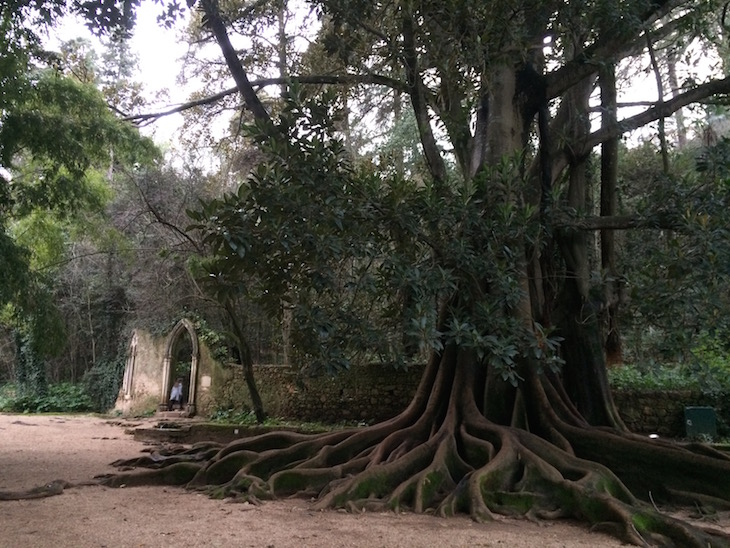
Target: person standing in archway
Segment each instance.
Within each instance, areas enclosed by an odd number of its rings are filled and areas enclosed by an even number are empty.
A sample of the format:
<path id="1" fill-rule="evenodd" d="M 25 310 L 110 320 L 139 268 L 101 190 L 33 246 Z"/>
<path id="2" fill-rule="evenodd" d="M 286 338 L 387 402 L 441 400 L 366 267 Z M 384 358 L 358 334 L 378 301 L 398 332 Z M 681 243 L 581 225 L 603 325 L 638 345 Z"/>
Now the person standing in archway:
<path id="1" fill-rule="evenodd" d="M 176 401 L 177 402 L 181 411 L 183 408 L 182 394 L 183 388 L 183 382 L 182 378 L 178 378 L 173 386 L 171 391 L 170 396 L 168 403 L 168 409 L 169 411 L 173 410 Z"/>

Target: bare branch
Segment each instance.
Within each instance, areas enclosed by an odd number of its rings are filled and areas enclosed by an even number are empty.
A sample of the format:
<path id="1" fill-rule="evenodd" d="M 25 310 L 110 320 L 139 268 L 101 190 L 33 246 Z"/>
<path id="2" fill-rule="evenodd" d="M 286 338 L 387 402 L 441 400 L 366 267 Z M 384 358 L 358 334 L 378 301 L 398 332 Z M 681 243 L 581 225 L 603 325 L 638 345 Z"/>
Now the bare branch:
<path id="1" fill-rule="evenodd" d="M 230 88 L 213 95 L 184 103 L 170 109 L 152 113 L 143 113 L 130 115 L 123 118 L 124 121 L 129 121 L 140 125 L 144 125 L 155 121 L 166 116 L 183 112 L 190 109 L 197 107 L 216 103 L 226 97 L 238 92 L 238 88 Z"/>
<path id="2" fill-rule="evenodd" d="M 298 83 L 310 85 L 350 85 L 371 84 L 380 85 L 404 92 L 408 91 L 406 84 L 396 79 L 374 74 L 346 74 L 344 75 L 308 75 L 285 78 L 279 77 L 253 80 L 249 82 L 253 88 L 258 89 L 271 86 L 277 86 L 288 83 Z M 135 114 L 124 117 L 123 120 L 138 123 L 147 123 L 169 115 L 180 113 L 190 109 L 215 103 L 238 92 L 238 87 L 227 89 L 215 94 L 199 99 L 193 100 L 159 112 Z"/>
<path id="3" fill-rule="evenodd" d="M 624 133 L 646 125 L 661 118 L 665 118 L 671 115 L 681 108 L 691 104 L 696 103 L 715 95 L 730 94 L 730 76 L 722 79 L 709 81 L 661 103 L 657 103 L 643 112 L 631 117 L 620 120 L 616 125 L 598 130 L 589 135 L 585 142 L 575 147 L 582 153 L 586 153 L 599 144 Z"/>

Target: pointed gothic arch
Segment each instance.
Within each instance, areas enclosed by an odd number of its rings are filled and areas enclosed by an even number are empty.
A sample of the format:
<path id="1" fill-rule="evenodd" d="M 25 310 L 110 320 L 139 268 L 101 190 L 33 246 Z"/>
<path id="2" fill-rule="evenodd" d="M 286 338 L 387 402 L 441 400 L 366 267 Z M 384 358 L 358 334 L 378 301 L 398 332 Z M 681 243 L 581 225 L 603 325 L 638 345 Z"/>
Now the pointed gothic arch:
<path id="1" fill-rule="evenodd" d="M 161 397 L 160 409 L 167 409 L 172 381 L 175 348 L 180 341 L 180 337 L 187 333 L 190 339 L 191 349 L 189 383 L 187 398 L 187 404 L 188 414 L 194 415 L 196 408 L 196 394 L 199 356 L 199 344 L 197 335 L 193 323 L 187 319 L 181 319 L 175 326 L 169 335 L 167 339 L 163 361 L 162 398 Z"/>

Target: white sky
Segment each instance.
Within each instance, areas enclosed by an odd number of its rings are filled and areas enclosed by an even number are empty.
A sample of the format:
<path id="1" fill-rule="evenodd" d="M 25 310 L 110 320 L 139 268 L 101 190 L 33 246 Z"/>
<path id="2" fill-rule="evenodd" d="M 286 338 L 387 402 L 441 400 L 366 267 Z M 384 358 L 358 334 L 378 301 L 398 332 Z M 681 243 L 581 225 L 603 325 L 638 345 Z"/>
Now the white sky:
<path id="1" fill-rule="evenodd" d="M 151 103 L 147 112 L 165 109 L 187 100 L 190 91 L 177 83 L 181 62 L 187 50 L 187 44 L 177 42 L 177 38 L 183 31 L 187 21 L 180 21 L 173 30 L 164 28 L 155 21 L 161 7 L 151 2 L 142 2 L 138 10 L 137 22 L 133 37 L 130 42 L 132 50 L 138 57 L 139 75 L 135 78 L 144 84 L 145 95 Z M 80 38 L 90 39 L 99 54 L 104 49 L 79 18 L 68 18 L 65 22 L 49 39 L 49 45 L 56 48 L 57 42 Z M 174 141 L 174 136 L 182 124 L 182 116 L 178 114 L 165 117 L 141 129 L 144 134 L 153 138 L 160 146 Z"/>
<path id="2" fill-rule="evenodd" d="M 156 20 L 160 7 L 150 2 L 142 2 L 138 12 L 137 23 L 131 44 L 139 60 L 140 78 L 151 97 L 164 89 L 168 93 L 167 106 L 186 102 L 189 92 L 177 83 L 177 78 L 180 71 L 180 60 L 187 52 L 187 45 L 177 42 L 177 37 L 184 29 L 188 21 L 181 21 L 175 29 L 166 29 L 159 25 Z M 169 141 L 182 123 L 182 116 L 178 114 L 165 117 L 143 130 L 148 134 L 163 142 Z"/>

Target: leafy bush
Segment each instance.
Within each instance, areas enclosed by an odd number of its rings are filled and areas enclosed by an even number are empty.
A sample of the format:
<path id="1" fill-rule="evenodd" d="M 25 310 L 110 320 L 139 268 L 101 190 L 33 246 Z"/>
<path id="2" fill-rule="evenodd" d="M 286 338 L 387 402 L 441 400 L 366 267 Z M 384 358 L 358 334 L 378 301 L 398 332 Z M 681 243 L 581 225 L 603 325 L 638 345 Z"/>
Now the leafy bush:
<path id="1" fill-rule="evenodd" d="M 681 366 L 667 367 L 654 367 L 631 365 L 610 369 L 608 373 L 611 386 L 616 389 L 630 391 L 675 390 L 685 390 L 700 389 L 697 381 L 684 373 Z"/>
<path id="2" fill-rule="evenodd" d="M 16 399 L 17 390 L 16 385 L 12 384 L 7 384 L 0 386 L 0 411 L 9 411 L 11 402 Z"/>
<path id="3" fill-rule="evenodd" d="M 0 390 L 0 411 L 30 413 L 57 412 L 88 412 L 94 409 L 93 402 L 83 386 L 68 383 L 49 385 L 47 393 L 35 395 L 30 394 L 18 395 L 13 386 L 7 385 Z"/>
<path id="4" fill-rule="evenodd" d="M 84 375 L 83 381 L 85 389 L 90 396 L 93 403 L 93 408 L 100 412 L 106 412 L 113 407 L 119 392 L 125 364 L 125 352 L 121 350 L 114 358 L 106 360 L 101 360 Z"/>
<path id="5" fill-rule="evenodd" d="M 690 363 L 666 365 L 649 364 L 644 366 L 630 364 L 610 369 L 608 373 L 610 384 L 614 389 L 628 391 L 642 391 L 693 390 L 712 395 L 730 391 L 730 380 L 726 366 L 713 365 L 703 361 L 697 360 Z"/>
<path id="6" fill-rule="evenodd" d="M 237 410 L 230 408 L 226 409 L 216 409 L 210 417 L 210 421 L 229 424 L 252 425 L 258 424 L 254 413 L 252 410 Z"/>

